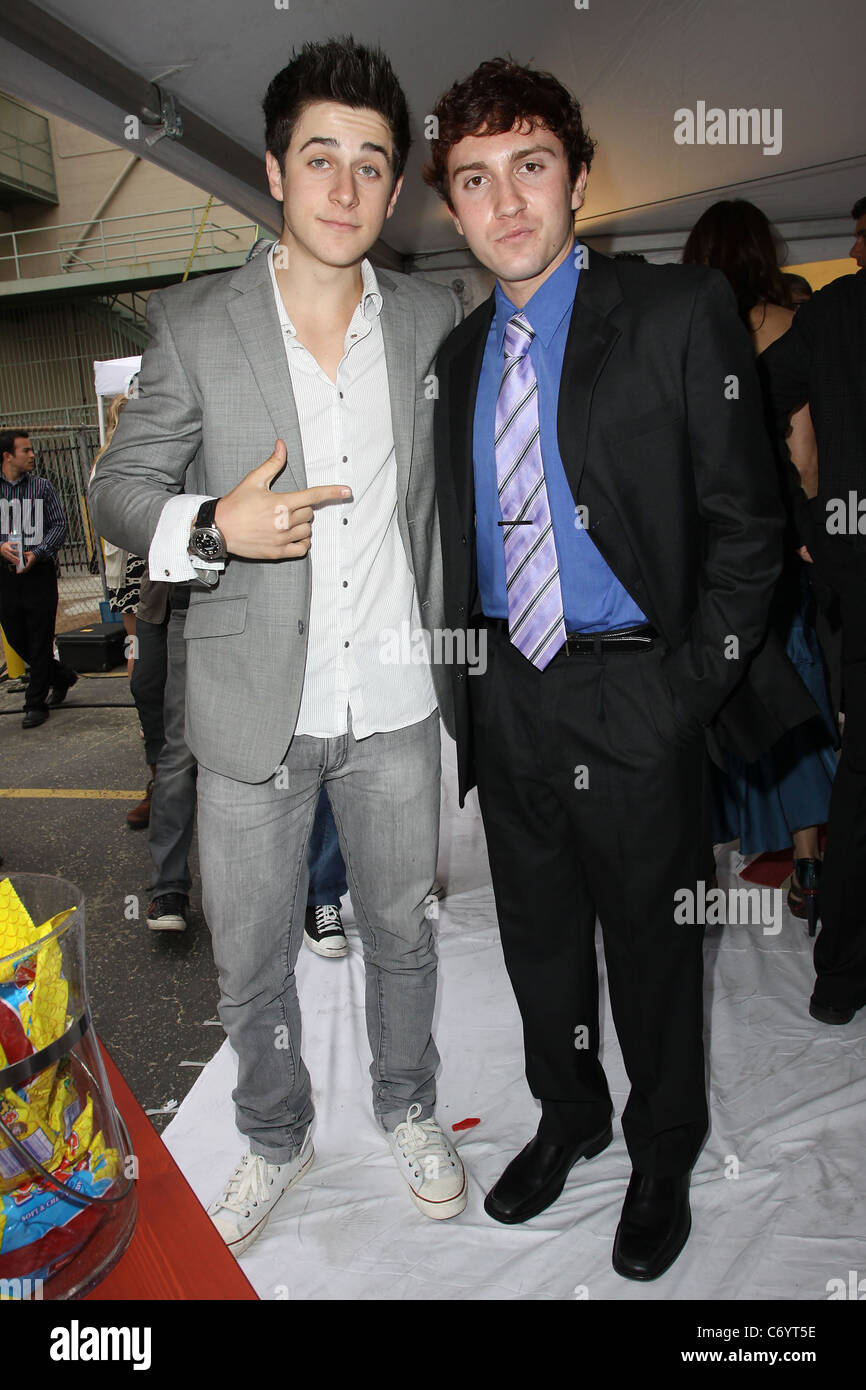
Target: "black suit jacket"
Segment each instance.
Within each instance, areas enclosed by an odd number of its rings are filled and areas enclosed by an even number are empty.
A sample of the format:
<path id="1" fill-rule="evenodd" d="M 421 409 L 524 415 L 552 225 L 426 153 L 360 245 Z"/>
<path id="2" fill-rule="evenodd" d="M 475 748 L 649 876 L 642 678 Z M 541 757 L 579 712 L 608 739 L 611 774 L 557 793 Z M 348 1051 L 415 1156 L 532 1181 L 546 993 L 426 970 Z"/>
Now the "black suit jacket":
<path id="1" fill-rule="evenodd" d="M 581 270 L 568 336 L 560 387 L 557 428 L 560 451 L 575 503 L 587 509 L 588 531 L 610 568 L 657 628 L 670 650 L 663 664 L 677 714 L 705 725 L 711 754 L 720 762 L 726 746 L 752 762 L 787 730 L 817 713 L 811 698 L 766 621 L 780 567 L 784 514 L 764 419 L 752 347 L 724 276 L 702 268 L 618 262 L 592 251 Z M 474 408 L 484 348 L 494 309 L 493 295 L 449 335 L 437 359 L 436 471 L 443 551 L 446 623 L 454 630 L 476 625 L 479 608 L 476 573 L 472 445 Z M 461 802 L 475 781 L 468 702 L 468 668 L 452 665 Z"/>

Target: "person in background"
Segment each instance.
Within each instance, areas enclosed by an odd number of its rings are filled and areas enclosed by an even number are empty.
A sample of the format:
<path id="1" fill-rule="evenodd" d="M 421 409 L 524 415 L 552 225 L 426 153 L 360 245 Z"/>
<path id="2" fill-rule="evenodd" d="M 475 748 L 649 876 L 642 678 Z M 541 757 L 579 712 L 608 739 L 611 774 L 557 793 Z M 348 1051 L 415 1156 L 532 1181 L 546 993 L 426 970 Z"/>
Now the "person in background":
<path id="1" fill-rule="evenodd" d="M 105 575 L 110 612 L 120 615 L 128 639 L 134 638 L 136 630 L 136 609 L 139 601 L 141 580 L 146 573 L 146 562 L 140 557 L 123 550 L 103 539 L 102 543 L 105 562 Z M 110 400 L 106 413 L 105 438 L 101 448 L 95 457 L 91 477 L 98 461 L 108 447 L 115 430 L 119 416 L 128 401 L 127 393 L 120 393 Z M 132 677 L 134 644 L 127 639 L 127 675 Z"/>
<path id="2" fill-rule="evenodd" d="M 56 492 L 50 481 L 35 474 L 36 462 L 28 431 L 11 428 L 0 433 L 0 625 L 12 647 L 30 667 L 22 727 L 29 730 L 47 721 L 51 708 L 61 703 L 78 679 L 76 671 L 55 659 L 53 652 L 58 599 L 57 556 L 68 527 Z"/>
<path id="3" fill-rule="evenodd" d="M 793 272 L 784 271 L 780 274 L 787 294 L 787 302 L 795 311 L 801 302 L 805 302 L 811 298 L 813 291 L 809 281 L 804 277 Z"/>
<path id="4" fill-rule="evenodd" d="M 817 490 L 797 489 L 800 525 L 816 570 L 841 598 L 842 698 L 845 715 L 842 749 L 831 800 L 821 899 L 821 930 L 814 949 L 816 979 L 809 1007 L 810 1016 L 828 1025 L 846 1025 L 866 1003 L 866 913 L 862 896 L 866 859 L 866 521 L 866 370 L 866 269 L 831 282 L 799 310 L 788 332 L 767 349 L 764 362 L 780 433 L 791 410 L 807 401 L 814 421 L 819 460 Z M 858 240 L 866 233 L 866 199 L 855 205 L 859 209 Z"/>
<path id="5" fill-rule="evenodd" d="M 728 752 L 726 775 L 714 768 L 715 814 L 714 840 L 718 843 L 738 838 L 742 855 L 781 851 L 793 847 L 794 864 L 787 904 L 794 915 L 807 920 L 810 935 L 816 930 L 821 859 L 818 828 L 827 822 L 836 760 L 836 732 L 826 693 L 826 675 L 813 621 L 814 605 L 794 529 L 789 521 L 785 546 L 785 562 L 771 610 L 771 621 L 822 716 L 790 730 L 756 762 L 750 764 Z M 763 212 L 745 199 L 715 202 L 698 220 L 688 238 L 682 257 L 684 264 L 709 266 L 723 271 L 734 290 L 740 315 L 757 356 L 789 329 L 795 313 L 785 305 L 787 293 L 780 269 L 772 229 Z M 816 490 L 817 468 L 814 435 L 807 404 L 792 414 L 789 448 L 805 488 Z"/>
<path id="6" fill-rule="evenodd" d="M 860 269 L 866 268 L 866 197 L 862 197 L 856 201 L 851 210 L 851 215 L 855 222 L 855 238 L 848 254 L 855 260 Z"/>
<path id="7" fill-rule="evenodd" d="M 130 680 L 130 688 L 140 721 L 140 729 L 145 745 L 145 757 L 151 776 L 147 783 L 143 799 L 127 812 L 126 821 L 132 830 L 145 829 L 149 826 L 154 782 L 158 757 L 165 741 L 163 709 L 167 670 L 167 637 L 169 584 L 152 580 L 145 574 L 141 579 L 138 605 L 136 611 L 136 630 L 133 642 L 133 668 Z"/>
<path id="8" fill-rule="evenodd" d="M 344 861 L 341 853 L 336 826 L 327 792 L 323 785 L 320 792 L 308 846 L 309 885 L 305 918 L 304 938 L 307 946 L 318 955 L 329 958 L 343 957 L 349 952 L 340 911 L 340 900 L 348 891 Z"/>
<path id="9" fill-rule="evenodd" d="M 148 832 L 148 846 L 152 863 L 146 924 L 152 931 L 183 931 L 188 924 L 189 895 L 192 882 L 188 859 L 194 826 L 196 805 L 197 763 L 185 740 L 185 715 L 187 672 L 187 651 L 184 632 L 192 586 L 187 584 L 159 585 L 167 591 L 163 605 L 163 619 L 159 626 L 152 624 L 154 641 L 160 648 L 163 667 L 161 720 L 163 741 L 157 757 L 152 784 Z"/>

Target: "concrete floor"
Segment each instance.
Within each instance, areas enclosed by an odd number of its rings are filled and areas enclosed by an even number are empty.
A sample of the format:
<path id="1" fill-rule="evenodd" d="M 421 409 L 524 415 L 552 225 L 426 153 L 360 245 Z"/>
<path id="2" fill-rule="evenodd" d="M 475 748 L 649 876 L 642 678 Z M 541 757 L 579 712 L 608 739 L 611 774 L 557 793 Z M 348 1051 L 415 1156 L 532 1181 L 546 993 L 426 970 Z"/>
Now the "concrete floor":
<path id="1" fill-rule="evenodd" d="M 20 682 L 0 682 L 0 876 L 17 871 L 52 874 L 71 880 L 83 890 L 86 902 L 86 965 L 88 988 L 95 1027 L 144 1109 L 159 1109 L 172 1100 L 180 1103 L 198 1076 L 201 1067 L 181 1065 L 185 1062 L 206 1063 L 225 1039 L 216 1012 L 219 995 L 208 930 L 202 916 L 197 847 L 193 840 L 190 926 L 185 933 L 154 933 L 145 926 L 150 866 L 146 831 L 131 831 L 124 822 L 127 811 L 142 797 L 148 772 L 125 669 L 106 675 L 82 676 L 65 701 L 41 727 L 26 731 L 21 728 L 23 697 Z M 95 795 L 72 799 L 44 796 L 20 799 L 7 794 L 16 789 L 78 789 Z M 126 898 L 138 897 L 138 920 L 125 916 Z M 160 1130 L 172 1116 L 150 1116 Z M 118 799 L 95 794 L 114 791 L 129 793 Z"/>

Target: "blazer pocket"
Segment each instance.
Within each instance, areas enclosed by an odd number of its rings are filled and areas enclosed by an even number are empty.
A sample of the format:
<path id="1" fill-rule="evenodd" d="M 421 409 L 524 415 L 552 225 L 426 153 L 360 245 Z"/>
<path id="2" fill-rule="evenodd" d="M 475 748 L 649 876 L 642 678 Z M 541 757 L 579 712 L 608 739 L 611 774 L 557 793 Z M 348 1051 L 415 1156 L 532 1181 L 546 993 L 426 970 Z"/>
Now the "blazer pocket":
<path id="1" fill-rule="evenodd" d="M 662 402 L 648 411 L 625 417 L 616 424 L 602 430 L 605 439 L 609 444 L 619 443 L 642 436 L 659 428 L 676 423 L 685 418 L 682 403 L 676 399 Z"/>
<path id="2" fill-rule="evenodd" d="M 246 596 L 221 599 L 210 599 L 190 605 L 184 628 L 184 638 L 194 638 L 215 637 L 241 634 L 244 630 L 246 621 L 248 598 Z"/>

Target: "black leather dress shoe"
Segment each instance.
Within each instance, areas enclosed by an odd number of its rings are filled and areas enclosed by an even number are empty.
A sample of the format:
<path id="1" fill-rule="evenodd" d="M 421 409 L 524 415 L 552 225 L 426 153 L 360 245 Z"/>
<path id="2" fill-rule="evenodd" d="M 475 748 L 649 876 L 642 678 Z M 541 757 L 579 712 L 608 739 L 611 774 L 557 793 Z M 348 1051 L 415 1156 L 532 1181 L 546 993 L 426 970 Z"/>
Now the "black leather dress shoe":
<path id="1" fill-rule="evenodd" d="M 488 1215 L 505 1224 L 517 1224 L 534 1217 L 553 1203 L 561 1193 L 570 1170 L 581 1157 L 589 1159 L 602 1152 L 612 1142 L 612 1128 L 609 1123 L 605 1129 L 595 1135 L 567 1145 L 554 1144 L 540 1139 L 538 1135 L 513 1159 L 486 1198 L 483 1206 Z"/>
<path id="2" fill-rule="evenodd" d="M 32 708 L 25 711 L 24 717 L 22 721 L 22 728 L 26 729 L 36 727 L 45 722 L 49 716 L 49 710 L 42 708 Z"/>
<path id="3" fill-rule="evenodd" d="M 690 1173 L 677 1177 L 659 1178 L 643 1175 L 633 1171 L 627 1191 L 613 1247 L 613 1268 L 624 1277 L 643 1281 L 656 1279 L 675 1261 L 687 1241 L 691 1226 L 691 1220 L 688 1196 Z"/>
<path id="4" fill-rule="evenodd" d="M 47 706 L 51 708 L 59 706 L 65 699 L 69 690 L 78 682 L 78 674 L 72 673 L 71 678 L 68 682 L 60 683 L 50 689 L 46 702 Z"/>
<path id="5" fill-rule="evenodd" d="M 811 1017 L 826 1024 L 837 1025 L 843 1025 L 851 1022 L 861 1005 L 841 1008 L 817 1002 L 814 995 L 810 998 L 809 1011 Z"/>

